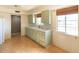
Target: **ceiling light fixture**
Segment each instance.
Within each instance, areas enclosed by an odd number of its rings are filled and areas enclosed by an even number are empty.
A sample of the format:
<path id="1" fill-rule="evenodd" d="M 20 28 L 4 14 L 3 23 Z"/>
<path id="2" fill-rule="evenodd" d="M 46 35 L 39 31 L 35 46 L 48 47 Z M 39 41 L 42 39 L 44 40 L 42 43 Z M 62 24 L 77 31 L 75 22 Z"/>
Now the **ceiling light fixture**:
<path id="1" fill-rule="evenodd" d="M 15 11 L 16 13 L 20 13 L 20 11 L 18 9 L 19 6 L 18 5 L 14 5 Z"/>

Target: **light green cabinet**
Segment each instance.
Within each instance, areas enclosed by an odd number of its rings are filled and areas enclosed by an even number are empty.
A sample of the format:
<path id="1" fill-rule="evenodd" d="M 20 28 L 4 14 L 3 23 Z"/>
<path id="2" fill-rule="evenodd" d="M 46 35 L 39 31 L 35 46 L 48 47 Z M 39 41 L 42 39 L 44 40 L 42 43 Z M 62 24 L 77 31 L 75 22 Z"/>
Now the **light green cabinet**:
<path id="1" fill-rule="evenodd" d="M 33 15 L 28 15 L 28 22 L 29 24 L 33 24 Z"/>
<path id="2" fill-rule="evenodd" d="M 51 31 L 50 30 L 45 32 L 46 31 L 42 31 L 35 29 L 27 27 L 26 30 L 26 35 L 28 36 L 41 45 L 45 47 L 48 47 L 51 43 L 52 42 L 51 39 L 52 41 L 51 36 Z"/>
<path id="3" fill-rule="evenodd" d="M 51 24 L 51 11 L 47 10 L 46 10 L 41 13 L 42 15 L 42 23 L 44 23 L 46 25 Z"/>

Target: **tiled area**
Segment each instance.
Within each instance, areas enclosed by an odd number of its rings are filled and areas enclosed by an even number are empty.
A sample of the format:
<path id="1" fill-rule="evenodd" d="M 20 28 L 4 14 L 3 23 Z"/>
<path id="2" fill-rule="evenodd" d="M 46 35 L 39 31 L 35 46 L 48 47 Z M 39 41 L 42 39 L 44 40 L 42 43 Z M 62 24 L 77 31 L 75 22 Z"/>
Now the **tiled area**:
<path id="1" fill-rule="evenodd" d="M 4 43 L 2 48 L 0 48 L 1 51 L 0 52 L 8 53 L 6 52 L 13 53 L 49 53 L 47 52 L 52 53 L 62 53 L 66 51 L 63 51 L 63 50 L 52 45 L 47 48 L 45 48 L 36 43 L 29 38 L 25 36 L 19 37 L 21 36 L 15 36 L 11 39 L 13 40 L 8 40 L 4 42 L 6 43 Z"/>

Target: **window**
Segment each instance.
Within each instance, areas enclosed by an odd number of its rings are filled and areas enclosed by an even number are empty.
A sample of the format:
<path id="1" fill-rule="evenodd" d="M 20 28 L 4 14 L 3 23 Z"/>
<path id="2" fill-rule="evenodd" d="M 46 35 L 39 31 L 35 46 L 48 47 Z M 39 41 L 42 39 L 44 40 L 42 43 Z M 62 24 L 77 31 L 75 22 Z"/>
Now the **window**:
<path id="1" fill-rule="evenodd" d="M 65 16 L 63 14 L 62 16 L 58 16 L 58 31 L 63 32 L 65 32 Z"/>
<path id="2" fill-rule="evenodd" d="M 36 24 L 39 25 L 41 24 L 41 17 L 37 17 L 36 20 Z"/>
<path id="3" fill-rule="evenodd" d="M 37 25 L 44 25 L 41 20 L 41 14 L 34 14 L 33 12 L 33 23 Z"/>
<path id="4" fill-rule="evenodd" d="M 57 17 L 58 19 L 58 26 L 57 29 L 58 27 L 57 31 L 64 32 L 67 34 L 71 35 L 78 36 L 78 14 L 69 14 L 67 15 L 62 15 Z"/>
<path id="5" fill-rule="evenodd" d="M 66 33 L 72 35 L 76 35 L 77 37 L 78 33 L 78 14 L 69 14 L 71 15 L 66 15 Z"/>

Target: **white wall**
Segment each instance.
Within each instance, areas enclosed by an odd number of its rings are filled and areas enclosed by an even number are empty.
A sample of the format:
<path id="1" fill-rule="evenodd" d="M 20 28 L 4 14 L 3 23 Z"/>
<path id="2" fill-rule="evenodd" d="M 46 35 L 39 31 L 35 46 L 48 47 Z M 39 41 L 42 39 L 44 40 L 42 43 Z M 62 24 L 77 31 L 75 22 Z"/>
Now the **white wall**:
<path id="1" fill-rule="evenodd" d="M 25 29 L 27 25 L 28 27 L 28 20 L 27 15 L 21 15 L 21 35 L 25 35 Z"/>
<path id="2" fill-rule="evenodd" d="M 2 13 L 0 13 L 0 15 L 3 19 L 2 18 L 3 24 L 3 38 L 6 39 L 11 39 L 11 19 L 10 14 Z"/>
<path id="3" fill-rule="evenodd" d="M 11 15 L 9 14 L 7 14 L 3 17 L 5 17 L 5 39 L 11 39 Z"/>

